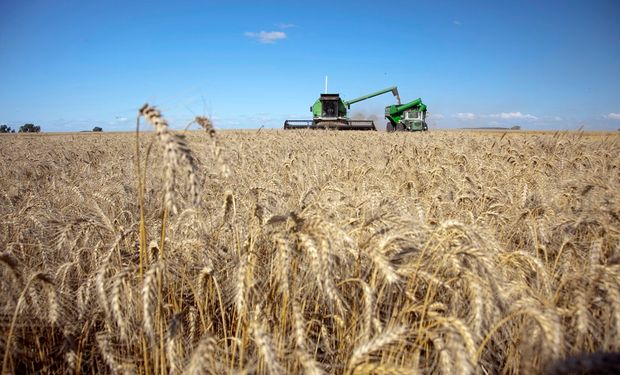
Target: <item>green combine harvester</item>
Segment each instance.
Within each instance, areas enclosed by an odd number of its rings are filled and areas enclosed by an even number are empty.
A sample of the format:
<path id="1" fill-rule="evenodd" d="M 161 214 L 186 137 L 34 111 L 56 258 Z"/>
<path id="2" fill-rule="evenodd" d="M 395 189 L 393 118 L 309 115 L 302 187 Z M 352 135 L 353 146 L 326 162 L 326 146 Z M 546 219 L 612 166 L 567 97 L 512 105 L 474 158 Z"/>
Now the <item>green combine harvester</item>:
<path id="1" fill-rule="evenodd" d="M 389 132 L 398 131 L 428 131 L 426 120 L 427 107 L 419 97 L 418 99 L 402 105 L 400 105 L 400 99 L 398 104 L 385 107 L 385 118 L 389 120 L 385 129 Z"/>
<path id="2" fill-rule="evenodd" d="M 351 119 L 347 116 L 347 112 L 350 108 L 351 104 L 357 103 L 385 93 L 392 92 L 397 98 L 398 103 L 400 104 L 400 98 L 396 86 L 385 89 L 347 101 L 343 101 L 338 94 L 331 94 L 327 93 L 321 94 L 319 99 L 317 99 L 310 109 L 313 114 L 313 120 L 286 120 L 284 123 L 284 129 L 324 129 L 347 130 L 377 130 L 373 120 L 361 120 Z"/>

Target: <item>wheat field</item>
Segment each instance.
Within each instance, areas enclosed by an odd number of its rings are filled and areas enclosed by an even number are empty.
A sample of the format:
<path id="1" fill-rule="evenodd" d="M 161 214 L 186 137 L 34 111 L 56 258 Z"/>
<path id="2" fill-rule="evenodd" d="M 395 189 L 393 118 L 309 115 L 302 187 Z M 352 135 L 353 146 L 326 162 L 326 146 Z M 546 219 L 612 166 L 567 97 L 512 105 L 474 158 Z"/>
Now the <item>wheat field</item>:
<path id="1" fill-rule="evenodd" d="M 588 352 L 603 356 L 620 350 L 620 143 L 617 134 L 430 131 L 423 133 L 303 131 L 208 131 L 172 132 L 157 110 L 143 106 L 138 148 L 135 133 L 39 135 L 3 135 L 0 139 L 3 161 L 0 168 L 0 324 L 3 373 L 242 374 L 505 374 L 562 372 L 563 359 Z"/>

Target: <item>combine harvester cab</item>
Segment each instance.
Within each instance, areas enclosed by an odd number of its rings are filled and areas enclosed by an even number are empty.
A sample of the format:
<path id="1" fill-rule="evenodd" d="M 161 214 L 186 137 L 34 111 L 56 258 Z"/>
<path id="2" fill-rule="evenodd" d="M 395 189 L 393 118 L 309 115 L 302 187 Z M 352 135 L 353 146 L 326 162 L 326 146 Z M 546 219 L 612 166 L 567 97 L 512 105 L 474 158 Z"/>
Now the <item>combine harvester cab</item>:
<path id="1" fill-rule="evenodd" d="M 310 109 L 313 114 L 313 120 L 286 120 L 284 123 L 284 129 L 322 129 L 345 130 L 377 130 L 373 120 L 363 120 L 351 119 L 347 116 L 350 105 L 391 91 L 399 99 L 397 87 L 391 87 L 386 89 L 354 99 L 350 101 L 343 101 L 338 94 L 328 94 L 330 93 L 321 94 L 319 99 L 317 99 Z"/>

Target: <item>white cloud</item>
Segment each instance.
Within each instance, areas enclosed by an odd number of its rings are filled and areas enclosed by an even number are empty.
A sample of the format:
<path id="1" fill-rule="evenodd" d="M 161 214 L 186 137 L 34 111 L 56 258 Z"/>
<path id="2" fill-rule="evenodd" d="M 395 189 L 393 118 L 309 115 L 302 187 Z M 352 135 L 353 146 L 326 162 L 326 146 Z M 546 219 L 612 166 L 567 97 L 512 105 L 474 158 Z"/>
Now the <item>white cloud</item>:
<path id="1" fill-rule="evenodd" d="M 558 116 L 554 116 L 553 119 L 555 121 L 561 121 L 563 120 L 562 117 Z"/>
<path id="2" fill-rule="evenodd" d="M 476 115 L 472 113 L 457 113 L 457 114 L 453 116 L 455 117 L 462 120 L 474 120 L 476 117 Z"/>
<path id="3" fill-rule="evenodd" d="M 124 122 L 128 121 L 128 118 L 127 117 L 117 116 L 115 118 L 115 122 Z"/>
<path id="4" fill-rule="evenodd" d="M 453 23 L 455 26 L 460 26 L 462 25 L 461 21 L 457 20 L 454 20 Z"/>
<path id="5" fill-rule="evenodd" d="M 503 119 L 506 120 L 530 120 L 528 121 L 538 120 L 538 117 L 534 116 L 530 114 L 523 114 L 520 112 L 503 112 L 499 114 L 493 114 L 488 117 Z"/>
<path id="6" fill-rule="evenodd" d="M 276 26 L 281 29 L 287 29 L 297 27 L 297 25 L 296 24 L 288 23 L 280 23 L 282 24 L 277 24 Z"/>
<path id="7" fill-rule="evenodd" d="M 266 44 L 270 44 L 274 43 L 279 40 L 286 39 L 287 37 L 286 33 L 281 31 L 262 31 L 258 32 L 245 32 L 244 35 L 249 38 L 258 39 L 260 43 Z"/>
<path id="8" fill-rule="evenodd" d="M 620 113 L 610 113 L 604 116 L 604 117 L 608 119 L 615 120 L 620 120 Z"/>
<path id="9" fill-rule="evenodd" d="M 435 119 L 444 119 L 445 117 L 444 115 L 437 113 L 429 113 L 428 117 Z"/>

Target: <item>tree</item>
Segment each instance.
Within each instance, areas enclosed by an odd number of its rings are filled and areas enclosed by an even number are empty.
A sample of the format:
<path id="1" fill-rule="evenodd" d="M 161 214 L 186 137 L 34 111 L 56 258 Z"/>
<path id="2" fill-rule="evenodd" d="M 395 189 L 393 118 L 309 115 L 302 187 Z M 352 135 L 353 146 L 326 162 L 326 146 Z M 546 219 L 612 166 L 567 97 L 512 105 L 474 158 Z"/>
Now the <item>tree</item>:
<path id="1" fill-rule="evenodd" d="M 22 133 L 36 133 L 40 132 L 41 129 L 40 126 L 38 126 L 28 123 L 30 124 L 26 124 L 20 127 L 19 132 Z"/>
<path id="2" fill-rule="evenodd" d="M 16 131 L 9 126 L 4 124 L 2 125 L 0 125 L 0 133 L 13 133 Z"/>
<path id="3" fill-rule="evenodd" d="M 91 130 L 94 132 L 101 132 L 104 130 L 100 127 L 96 126 Z"/>

